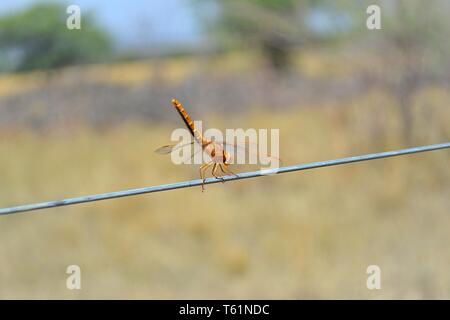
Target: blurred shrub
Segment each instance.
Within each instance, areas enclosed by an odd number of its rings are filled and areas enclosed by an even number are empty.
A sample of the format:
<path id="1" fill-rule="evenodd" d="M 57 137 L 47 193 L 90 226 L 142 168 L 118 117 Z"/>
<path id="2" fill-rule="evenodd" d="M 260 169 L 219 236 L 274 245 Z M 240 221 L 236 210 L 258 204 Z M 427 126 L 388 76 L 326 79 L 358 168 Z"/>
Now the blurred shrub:
<path id="1" fill-rule="evenodd" d="M 98 61 L 105 58 L 109 53 L 111 48 L 109 37 L 105 32 L 95 25 L 93 17 L 83 13 L 81 29 L 69 30 L 66 26 L 66 6 L 58 4 L 38 4 L 21 11 L 0 18 L 0 48 L 3 53 L 0 57 L 0 70 L 5 71 L 60 68 L 69 65 Z"/>
<path id="2" fill-rule="evenodd" d="M 330 1 L 314 0 L 301 1 L 287 0 L 233 0 L 229 1 L 219 0 L 208 0 L 215 4 L 218 10 L 218 15 L 214 17 L 212 23 L 215 27 L 210 30 L 219 31 L 215 34 L 220 36 L 222 41 L 228 45 L 247 46 L 260 50 L 275 71 L 286 71 L 290 66 L 291 62 L 289 58 L 293 48 L 297 48 L 324 40 L 331 40 L 335 35 L 330 28 L 326 34 L 317 29 L 314 20 L 318 13 L 327 16 L 330 25 L 336 23 L 337 12 Z"/>
<path id="3" fill-rule="evenodd" d="M 414 97 L 422 88 L 437 86 L 449 87 L 450 81 L 450 65 L 448 57 L 450 53 L 450 45 L 448 41 L 450 34 L 450 23 L 448 18 L 450 11 L 450 2 L 443 0 L 434 0 L 425 2 L 418 0 L 398 0 L 387 3 L 381 2 L 382 12 L 382 29 L 377 32 L 368 32 L 364 25 L 367 15 L 361 14 L 373 1 L 366 0 L 357 2 L 351 1 L 344 7 L 354 21 L 355 36 L 359 32 L 360 48 L 364 48 L 365 53 L 376 57 L 368 67 L 367 75 L 373 80 L 382 86 L 396 98 L 403 125 L 403 138 L 406 144 L 412 144 L 414 118 L 412 109 Z"/>

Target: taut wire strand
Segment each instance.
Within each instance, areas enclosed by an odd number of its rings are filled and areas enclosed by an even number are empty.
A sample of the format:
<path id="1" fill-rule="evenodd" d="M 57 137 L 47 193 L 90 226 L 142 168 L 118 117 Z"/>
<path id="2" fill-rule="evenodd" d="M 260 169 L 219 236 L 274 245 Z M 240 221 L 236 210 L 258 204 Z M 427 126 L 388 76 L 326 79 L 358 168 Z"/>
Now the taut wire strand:
<path id="1" fill-rule="evenodd" d="M 291 172 L 323 167 L 333 166 L 357 162 L 404 155 L 450 148 L 450 142 L 437 144 L 404 149 L 363 155 L 316 162 L 295 165 L 272 169 L 241 173 L 229 176 L 224 176 L 223 179 L 211 178 L 207 178 L 203 184 L 208 184 L 219 183 L 223 181 L 230 181 L 258 177 L 268 175 Z M 193 180 L 134 189 L 120 191 L 65 199 L 17 206 L 13 207 L 0 209 L 0 215 L 4 215 L 35 210 L 78 204 L 83 203 L 124 197 L 183 188 L 198 186 L 202 185 L 202 179 Z"/>

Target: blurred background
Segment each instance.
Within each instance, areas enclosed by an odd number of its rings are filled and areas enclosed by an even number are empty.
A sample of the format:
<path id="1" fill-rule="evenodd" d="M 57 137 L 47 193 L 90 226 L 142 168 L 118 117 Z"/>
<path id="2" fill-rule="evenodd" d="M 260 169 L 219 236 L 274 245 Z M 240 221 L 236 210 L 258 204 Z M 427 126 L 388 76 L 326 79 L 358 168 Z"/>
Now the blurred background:
<path id="1" fill-rule="evenodd" d="M 198 166 L 175 166 L 169 158 L 153 154 L 153 150 L 170 142 L 170 132 L 183 124 L 170 105 L 170 98 L 178 97 L 195 120 L 202 120 L 207 128 L 280 128 L 280 155 L 286 165 L 449 141 L 450 133 L 450 41 L 449 1 L 214 0 L 114 1 L 87 0 L 46 2 L 34 0 L 1 1 L 0 7 L 0 207 L 186 180 L 198 177 Z M 0 298 L 88 298 L 311 299 L 450 298 L 450 232 L 450 152 L 436 152 L 207 186 L 205 193 L 195 188 L 0 217 Z M 74 263 L 82 269 L 82 290 L 67 290 L 65 268 Z M 382 269 L 381 290 L 366 289 L 366 268 L 374 263 Z M 73 3 L 81 7 L 81 30 L 66 29 L 67 7 Z M 382 30 L 369 30 L 366 26 L 368 5 L 380 5 Z M 234 166 L 236 173 L 247 168 Z"/>

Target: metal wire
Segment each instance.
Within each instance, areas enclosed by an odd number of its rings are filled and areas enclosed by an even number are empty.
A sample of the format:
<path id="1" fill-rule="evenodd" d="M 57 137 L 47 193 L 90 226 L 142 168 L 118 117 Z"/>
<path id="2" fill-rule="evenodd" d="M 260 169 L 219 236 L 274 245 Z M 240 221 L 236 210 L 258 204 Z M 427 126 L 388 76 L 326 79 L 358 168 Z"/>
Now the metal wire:
<path id="1" fill-rule="evenodd" d="M 386 152 L 376 153 L 337 159 L 296 165 L 278 168 L 236 174 L 235 176 L 224 176 L 223 179 L 211 178 L 207 178 L 203 184 L 208 184 L 219 183 L 223 181 L 228 181 L 258 177 L 268 175 L 291 172 L 338 165 L 390 157 L 437 150 L 441 149 L 450 148 L 450 142 L 446 143 L 438 144 L 417 147 Z M 154 186 L 128 190 L 92 195 L 78 197 L 40 203 L 30 204 L 7 208 L 0 209 L 0 215 L 12 214 L 22 212 L 55 207 L 65 206 L 83 203 L 110 199 L 150 193 L 197 186 L 202 185 L 202 180 L 193 180 L 175 183 Z"/>

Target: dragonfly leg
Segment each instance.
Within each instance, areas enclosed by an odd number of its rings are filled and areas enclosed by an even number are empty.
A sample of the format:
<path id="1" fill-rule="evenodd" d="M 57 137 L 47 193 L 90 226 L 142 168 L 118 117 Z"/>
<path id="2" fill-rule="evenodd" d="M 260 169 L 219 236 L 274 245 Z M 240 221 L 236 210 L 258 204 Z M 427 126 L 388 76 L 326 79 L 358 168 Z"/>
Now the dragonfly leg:
<path id="1" fill-rule="evenodd" d="M 220 167 L 223 173 L 228 174 L 234 175 L 234 176 L 238 177 L 238 175 L 233 172 L 229 169 L 228 168 L 226 164 L 220 164 Z"/>
<path id="2" fill-rule="evenodd" d="M 202 183 L 201 188 L 202 186 L 202 192 L 203 192 L 205 188 L 204 187 L 204 183 L 206 179 L 205 175 L 206 171 L 210 166 L 214 164 L 213 162 L 211 162 L 201 165 L 199 170 L 201 179 L 202 179 Z"/>
<path id="3" fill-rule="evenodd" d="M 227 174 L 226 170 L 225 172 L 223 167 L 224 165 L 221 163 L 218 164 L 218 165 L 220 169 L 224 175 L 228 175 Z M 224 183 L 225 181 L 223 177 L 222 178 L 222 182 Z"/>
<path id="4" fill-rule="evenodd" d="M 213 169 L 212 170 L 212 174 L 216 179 L 220 179 L 223 183 L 224 182 L 224 178 L 220 176 L 217 175 L 217 170 L 220 166 L 220 163 L 214 163 Z"/>

